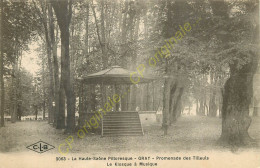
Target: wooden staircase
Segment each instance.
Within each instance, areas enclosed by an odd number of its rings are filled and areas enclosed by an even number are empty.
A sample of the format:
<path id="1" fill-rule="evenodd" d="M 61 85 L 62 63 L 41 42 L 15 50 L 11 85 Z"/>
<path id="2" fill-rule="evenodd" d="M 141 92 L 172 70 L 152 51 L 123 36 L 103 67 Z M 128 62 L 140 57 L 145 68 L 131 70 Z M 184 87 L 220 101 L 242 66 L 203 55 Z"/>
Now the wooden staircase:
<path id="1" fill-rule="evenodd" d="M 143 131 L 139 116 L 138 112 L 110 112 L 103 116 L 102 125 L 102 136 L 138 136 L 143 135 Z"/>

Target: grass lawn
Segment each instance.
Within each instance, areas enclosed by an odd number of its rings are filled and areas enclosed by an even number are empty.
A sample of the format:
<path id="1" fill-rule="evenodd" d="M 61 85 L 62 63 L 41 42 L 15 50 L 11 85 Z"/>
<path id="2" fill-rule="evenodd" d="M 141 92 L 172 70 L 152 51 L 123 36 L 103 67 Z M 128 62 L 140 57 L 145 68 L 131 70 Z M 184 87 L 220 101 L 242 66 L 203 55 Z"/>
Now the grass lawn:
<path id="1" fill-rule="evenodd" d="M 181 117 L 175 124 L 173 124 L 170 128 L 167 136 L 162 136 L 163 132 L 161 129 L 160 124 L 145 125 L 143 126 L 144 132 L 144 136 L 109 137 L 101 137 L 100 135 L 92 134 L 87 135 L 82 139 L 78 138 L 76 132 L 74 135 L 74 140 L 70 153 L 85 153 L 93 155 L 120 153 L 146 153 L 153 152 L 151 153 L 163 152 L 167 153 L 174 152 L 203 151 L 225 151 L 229 149 L 216 145 L 216 140 L 220 137 L 221 131 L 221 119 L 217 118 L 190 116 Z M 29 150 L 25 147 L 41 140 L 55 146 L 55 150 L 48 151 L 51 153 L 58 154 L 58 148 L 59 144 L 64 143 L 69 134 L 64 134 L 62 130 L 57 130 L 55 129 L 45 121 L 24 121 L 22 122 L 18 122 L 14 124 L 7 122 L 5 127 L 0 128 L 0 153 L 24 152 Z M 254 117 L 249 130 L 250 137 L 256 139 L 260 145 L 260 117 Z M 250 150 L 259 151 L 259 148 L 248 149 L 246 148 L 241 148 L 237 151 L 246 151 Z"/>

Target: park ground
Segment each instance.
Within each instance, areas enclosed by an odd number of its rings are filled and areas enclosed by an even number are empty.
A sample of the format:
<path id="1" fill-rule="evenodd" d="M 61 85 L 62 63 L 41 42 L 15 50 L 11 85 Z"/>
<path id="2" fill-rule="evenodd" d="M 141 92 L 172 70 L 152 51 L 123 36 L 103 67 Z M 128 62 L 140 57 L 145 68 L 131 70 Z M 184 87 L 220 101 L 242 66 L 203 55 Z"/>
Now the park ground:
<path id="1" fill-rule="evenodd" d="M 176 152 L 199 151 L 231 151 L 234 150 L 226 147 L 218 146 L 216 142 L 221 133 L 221 118 L 190 116 L 181 117 L 175 124 L 173 124 L 170 128 L 167 136 L 163 136 L 163 132 L 159 124 L 152 124 L 143 126 L 144 132 L 144 136 L 109 137 L 102 137 L 96 134 L 91 134 L 87 135 L 82 139 L 78 138 L 76 133 L 73 135 L 74 139 L 70 153 L 86 153 L 92 155 L 122 153 L 126 153 L 159 152 L 159 153 L 163 152 L 167 153 Z M 0 128 L 0 153 L 5 153 L 22 152 L 27 151 L 26 147 L 41 140 L 50 144 L 56 147 L 55 150 L 47 151 L 54 154 L 58 154 L 58 148 L 59 144 L 64 143 L 66 138 L 71 134 L 64 134 L 64 131 L 55 129 L 45 121 L 22 121 L 14 124 L 7 122 L 4 128 Z M 249 132 L 250 136 L 256 140 L 260 145 L 260 117 L 253 117 Z M 235 151 L 240 152 L 251 150 L 259 152 L 259 148 L 240 148 Z"/>

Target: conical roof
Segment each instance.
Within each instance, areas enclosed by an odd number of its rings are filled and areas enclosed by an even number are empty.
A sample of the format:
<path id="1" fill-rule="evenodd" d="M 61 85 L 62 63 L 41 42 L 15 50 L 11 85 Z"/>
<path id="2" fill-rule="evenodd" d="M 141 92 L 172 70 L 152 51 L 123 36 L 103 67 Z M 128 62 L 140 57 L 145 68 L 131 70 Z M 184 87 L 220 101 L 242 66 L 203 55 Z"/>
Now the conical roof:
<path id="1" fill-rule="evenodd" d="M 130 79 L 130 75 L 133 71 L 128 70 L 123 68 L 119 66 L 112 66 L 112 67 L 95 73 L 88 75 L 79 79 L 86 84 L 101 84 L 103 83 L 104 85 L 123 84 L 134 84 Z M 155 79 L 154 77 L 148 76 L 141 77 L 139 74 L 140 80 L 138 83 L 146 83 L 150 82 Z M 136 74 L 132 76 L 132 80 L 134 81 L 138 81 L 138 74 Z"/>

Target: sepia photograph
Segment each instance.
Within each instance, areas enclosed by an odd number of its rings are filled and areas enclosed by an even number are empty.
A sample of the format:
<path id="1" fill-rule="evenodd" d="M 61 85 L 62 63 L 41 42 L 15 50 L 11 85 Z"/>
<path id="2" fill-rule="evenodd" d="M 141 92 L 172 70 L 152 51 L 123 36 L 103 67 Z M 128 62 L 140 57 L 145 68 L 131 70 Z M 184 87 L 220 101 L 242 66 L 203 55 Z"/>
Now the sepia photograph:
<path id="1" fill-rule="evenodd" d="M 260 68 L 259 23 L 260 19 L 259 0 L 0 0 L 0 168 L 95 168 L 124 167 L 147 168 L 260 168 Z"/>

